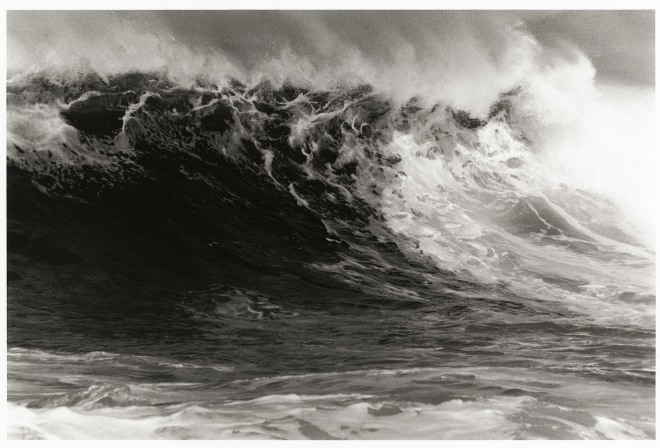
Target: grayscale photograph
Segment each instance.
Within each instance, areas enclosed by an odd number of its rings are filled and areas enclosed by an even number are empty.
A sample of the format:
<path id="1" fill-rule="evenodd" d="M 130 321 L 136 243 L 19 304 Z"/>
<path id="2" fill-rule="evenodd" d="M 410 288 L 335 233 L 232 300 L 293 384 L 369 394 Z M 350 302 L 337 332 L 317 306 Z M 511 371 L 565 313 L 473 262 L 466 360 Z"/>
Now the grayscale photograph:
<path id="1" fill-rule="evenodd" d="M 3 186 L 5 195 L 7 439 L 255 440 L 512 440 L 655 439 L 656 319 L 655 309 L 656 227 L 655 10 L 289 10 L 6 10 L 6 148 Z"/>

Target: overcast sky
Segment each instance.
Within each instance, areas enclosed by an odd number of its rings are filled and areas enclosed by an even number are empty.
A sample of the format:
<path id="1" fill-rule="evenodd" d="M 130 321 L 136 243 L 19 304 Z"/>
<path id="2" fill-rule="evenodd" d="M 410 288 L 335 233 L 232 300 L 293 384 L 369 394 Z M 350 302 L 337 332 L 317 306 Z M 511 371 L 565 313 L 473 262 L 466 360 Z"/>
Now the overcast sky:
<path id="1" fill-rule="evenodd" d="M 528 22 L 529 29 L 543 45 L 552 45 L 565 40 L 575 44 L 588 56 L 595 67 L 600 78 L 606 80 L 618 80 L 634 84 L 654 84 L 655 76 L 655 28 L 654 11 L 569 11 L 551 14 Z"/>
<path id="2" fill-rule="evenodd" d="M 639 85 L 654 85 L 654 11 L 519 11 L 515 12 L 499 11 L 474 12 L 440 11 L 210 11 L 81 12 L 77 11 L 8 11 L 9 66 L 11 67 L 13 43 L 28 43 L 27 50 L 39 54 L 39 38 L 48 45 L 58 33 L 77 31 L 80 41 L 101 38 L 109 20 L 128 22 L 147 31 L 167 29 L 176 41 L 196 49 L 216 48 L 247 67 L 262 57 L 276 53 L 277 49 L 286 46 L 301 54 L 336 53 L 343 45 L 354 48 L 374 59 L 386 60 L 393 57 L 392 47 L 400 48 L 403 41 L 416 55 L 423 55 L 429 45 L 444 45 L 450 47 L 465 39 L 477 39 L 495 59 L 503 44 L 499 28 L 521 21 L 544 47 L 576 46 L 589 57 L 597 72 L 597 79 Z"/>

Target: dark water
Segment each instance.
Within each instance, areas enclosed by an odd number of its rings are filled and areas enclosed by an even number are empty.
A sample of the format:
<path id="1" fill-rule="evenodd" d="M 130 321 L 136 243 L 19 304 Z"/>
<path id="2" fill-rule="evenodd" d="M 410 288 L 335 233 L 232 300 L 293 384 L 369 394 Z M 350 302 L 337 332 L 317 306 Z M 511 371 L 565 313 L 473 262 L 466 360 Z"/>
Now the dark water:
<path id="1" fill-rule="evenodd" d="M 183 90 L 152 74 L 129 73 L 104 82 L 91 76 L 60 84 L 36 76 L 8 87 L 8 371 L 10 438 L 122 438 L 655 438 L 655 328 L 654 255 L 618 224 L 612 204 L 590 193 L 543 180 L 532 166 L 530 144 L 508 119 L 516 91 L 502 97 L 489 117 L 477 118 L 443 105 L 425 106 L 413 99 L 401 107 L 372 92 L 368 86 L 311 92 L 291 85 L 247 87 L 235 80 L 222 88 L 202 84 Z"/>

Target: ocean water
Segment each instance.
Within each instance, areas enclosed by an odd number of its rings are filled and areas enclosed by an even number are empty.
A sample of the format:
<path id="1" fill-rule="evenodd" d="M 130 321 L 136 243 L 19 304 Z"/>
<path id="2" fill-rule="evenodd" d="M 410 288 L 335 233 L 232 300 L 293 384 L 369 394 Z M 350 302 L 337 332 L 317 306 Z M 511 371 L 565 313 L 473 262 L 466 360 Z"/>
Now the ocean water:
<path id="1" fill-rule="evenodd" d="M 576 123 L 539 120 L 555 112 L 538 107 L 540 79 L 501 92 L 482 113 L 464 110 L 448 101 L 413 94 L 402 100 L 375 84 L 342 82 L 319 86 L 291 79 L 198 78 L 189 83 L 157 70 L 96 70 L 81 66 L 74 70 L 34 70 L 9 76 L 7 87 L 7 193 L 8 437 L 14 439 L 655 439 L 655 249 L 612 198 L 553 164 L 552 151 L 566 155 L 566 141 L 549 138 L 549 130 L 570 129 Z M 582 167 L 590 153 L 575 156 Z"/>

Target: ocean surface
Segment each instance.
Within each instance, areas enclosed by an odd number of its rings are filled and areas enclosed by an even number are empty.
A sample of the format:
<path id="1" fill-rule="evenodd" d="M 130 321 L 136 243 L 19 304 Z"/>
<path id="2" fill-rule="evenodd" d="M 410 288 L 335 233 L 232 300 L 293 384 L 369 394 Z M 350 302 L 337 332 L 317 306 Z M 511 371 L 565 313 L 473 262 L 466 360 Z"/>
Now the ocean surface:
<path id="1" fill-rule="evenodd" d="M 8 409 L 10 438 L 259 439 L 655 439 L 655 252 L 624 224 L 615 205 L 600 195 L 547 177 L 518 108 L 526 93 L 525 87 L 502 93 L 487 115 L 476 117 L 449 105 L 412 98 L 397 103 L 368 85 L 342 85 L 328 89 L 229 80 L 221 86 L 201 79 L 185 89 L 157 72 L 125 72 L 102 78 L 94 73 L 60 78 L 36 74 L 8 82 L 7 217 Z"/>

